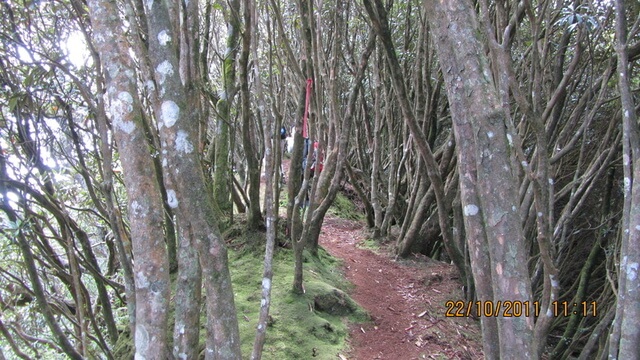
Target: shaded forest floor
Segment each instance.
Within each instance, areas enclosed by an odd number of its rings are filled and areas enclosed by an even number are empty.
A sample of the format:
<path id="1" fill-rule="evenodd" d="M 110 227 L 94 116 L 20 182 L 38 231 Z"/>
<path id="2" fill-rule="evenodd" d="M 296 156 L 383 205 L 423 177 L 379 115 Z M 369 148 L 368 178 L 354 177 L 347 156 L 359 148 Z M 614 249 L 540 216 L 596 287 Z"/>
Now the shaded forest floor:
<path id="1" fill-rule="evenodd" d="M 482 359 L 480 324 L 475 319 L 446 317 L 446 301 L 463 299 L 455 266 L 421 257 L 395 261 L 389 246 L 379 246 L 371 240 L 367 240 L 366 230 L 361 222 L 328 216 L 323 225 L 320 243 L 330 254 L 343 260 L 343 269 L 347 278 L 355 286 L 349 295 L 369 313 L 373 321 L 369 323 L 350 325 L 350 359 L 403 359 Z"/>

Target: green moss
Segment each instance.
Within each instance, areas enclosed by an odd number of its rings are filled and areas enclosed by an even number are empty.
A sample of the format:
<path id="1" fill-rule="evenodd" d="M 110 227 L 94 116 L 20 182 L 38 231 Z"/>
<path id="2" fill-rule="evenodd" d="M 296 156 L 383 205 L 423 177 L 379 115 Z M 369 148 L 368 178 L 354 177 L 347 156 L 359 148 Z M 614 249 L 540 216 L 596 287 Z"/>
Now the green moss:
<path id="1" fill-rule="evenodd" d="M 354 205 L 352 201 L 339 191 L 335 199 L 328 212 L 332 215 L 340 218 L 359 221 L 364 220 L 364 216 Z"/>
<path id="2" fill-rule="evenodd" d="M 304 252 L 304 285 L 306 292 L 299 296 L 292 292 L 294 260 L 292 250 L 278 247 L 274 253 L 270 317 L 262 359 L 336 359 L 338 353 L 345 353 L 348 322 L 364 322 L 369 320 L 368 315 L 351 300 L 345 293 L 351 286 L 340 271 L 340 261 L 320 247 L 317 257 Z M 239 233 L 238 229 L 244 226 L 238 224 L 236 229 L 232 227 L 228 229 L 225 235 L 229 236 L 229 263 L 232 279 L 241 337 L 243 358 L 248 359 L 251 353 L 260 309 L 265 237 L 264 233 Z M 344 316 L 331 315 L 329 310 L 321 311 L 316 308 L 316 298 L 322 298 L 333 294 L 339 294 L 339 300 L 349 309 Z M 119 359 L 133 358 L 133 349 L 131 335 L 126 329 L 114 349 L 115 357 Z M 204 348 L 206 333 L 204 326 L 206 320 L 204 312 L 201 319 L 200 348 Z M 172 337 L 172 319 L 167 333 Z"/>
<path id="3" fill-rule="evenodd" d="M 379 240 L 371 239 L 372 238 L 367 238 L 367 239 L 361 242 L 356 245 L 358 248 L 367 249 L 374 251 L 374 252 L 380 250 L 381 245 L 380 244 Z"/>
<path id="4" fill-rule="evenodd" d="M 338 353 L 345 352 L 345 339 L 348 334 L 347 321 L 365 322 L 368 318 L 365 312 L 355 305 L 351 299 L 346 300 L 354 305 L 355 310 L 347 316 L 338 316 L 319 311 L 315 307 L 315 297 L 338 290 L 346 290 L 349 286 L 338 269 L 340 263 L 321 248 L 317 258 L 305 252 L 305 294 L 297 295 L 291 291 L 293 279 L 293 254 L 291 250 L 278 248 L 273 261 L 274 274 L 272 292 L 272 302 L 270 312 L 272 318 L 267 333 L 263 359 L 301 359 L 306 358 L 335 359 Z M 262 254 L 232 253 L 230 263 L 238 312 L 244 357 L 248 357 L 251 352 L 259 312 L 262 271 Z"/>

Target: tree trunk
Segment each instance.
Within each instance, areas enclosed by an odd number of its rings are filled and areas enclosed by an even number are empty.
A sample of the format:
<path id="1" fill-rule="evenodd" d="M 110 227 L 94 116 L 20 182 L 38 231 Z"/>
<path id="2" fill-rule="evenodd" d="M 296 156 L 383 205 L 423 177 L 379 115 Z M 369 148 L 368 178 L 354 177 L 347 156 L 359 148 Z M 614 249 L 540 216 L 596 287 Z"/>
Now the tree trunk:
<path id="1" fill-rule="evenodd" d="M 202 271 L 198 260 L 196 248 L 192 234 L 187 229 L 179 228 L 180 232 L 177 251 L 178 257 L 178 268 L 177 279 L 175 283 L 176 288 L 174 297 L 175 309 L 175 321 L 173 335 L 173 356 L 177 359 L 196 359 L 199 355 L 200 313 L 201 294 L 202 284 Z"/>
<path id="2" fill-rule="evenodd" d="M 506 132 L 506 117 L 493 82 L 492 73 L 479 38 L 480 30 L 473 5 L 465 0 L 453 0 L 448 2 L 430 1 L 425 2 L 428 19 L 435 36 L 438 53 L 448 93 L 459 156 L 458 162 L 461 191 L 461 199 L 472 267 L 480 301 L 490 301 L 494 304 L 507 300 L 533 303 L 527 266 L 528 254 L 518 209 L 519 203 L 517 169 L 512 168 L 508 139 L 512 136 Z M 485 356 L 490 359 L 507 358 L 538 359 L 536 348 L 532 345 L 534 317 L 482 317 Z"/>
<path id="3" fill-rule="evenodd" d="M 248 179 L 249 187 L 248 196 L 249 200 L 248 205 L 247 230 L 252 231 L 258 230 L 263 224 L 262 214 L 260 208 L 260 169 L 259 152 L 254 143 L 253 137 L 255 136 L 251 130 L 253 125 L 251 119 L 254 112 L 251 110 L 249 86 L 249 56 L 251 44 L 251 25 L 245 17 L 245 29 L 242 38 L 242 49 L 239 61 L 241 89 L 242 135 L 243 146 L 247 163 Z M 259 118 L 262 114 L 258 111 L 255 117 Z M 271 133 L 272 137 L 275 137 L 275 133 Z M 266 109 L 262 106 L 263 111 Z"/>
<path id="4" fill-rule="evenodd" d="M 307 244 L 302 236 L 303 232 L 302 207 L 305 202 L 309 185 L 309 171 L 302 166 L 304 154 L 303 147 L 307 146 L 307 142 L 303 135 L 309 130 L 303 128 L 303 118 L 309 115 L 309 104 L 312 95 L 313 77 L 312 35 L 310 21 L 311 3 L 305 0 L 299 0 L 297 3 L 301 21 L 300 32 L 303 55 L 300 68 L 307 80 L 299 98 L 296 125 L 296 131 L 294 135 L 294 147 L 291 159 L 290 174 L 290 181 L 288 185 L 289 202 L 287 211 L 289 227 L 289 231 L 292 241 L 294 253 L 294 279 L 292 288 L 295 293 L 303 293 L 303 275 L 302 254 Z"/>
<path id="5" fill-rule="evenodd" d="M 126 186 L 129 197 L 129 209 L 133 250 L 135 261 L 136 312 L 135 339 L 136 356 L 162 359 L 168 352 L 167 332 L 169 289 L 168 259 L 162 228 L 163 215 L 160 191 L 143 131 L 141 105 L 138 99 L 134 71 L 126 40 L 121 31 L 116 31 L 121 25 L 118 19 L 118 10 L 115 2 L 96 0 L 89 3 L 96 47 L 100 49 L 101 65 L 105 72 L 108 101 L 115 137 L 120 151 Z M 113 36 L 117 37 L 117 41 L 109 41 Z"/>
<path id="6" fill-rule="evenodd" d="M 214 198 L 218 207 L 224 215 L 231 215 L 232 209 L 232 204 L 230 194 L 232 183 L 230 180 L 231 172 L 229 161 L 230 153 L 234 150 L 230 148 L 230 125 L 232 120 L 231 111 L 231 106 L 234 100 L 236 89 L 236 59 L 238 52 L 241 27 L 240 18 L 240 0 L 232 0 L 228 2 L 229 8 L 227 12 L 227 47 L 224 55 L 222 69 L 222 77 L 223 89 L 219 100 L 216 107 L 218 115 L 216 124 L 215 143 L 214 181 L 213 186 Z"/>
<path id="7" fill-rule="evenodd" d="M 380 186 L 379 182 L 381 175 L 382 138 L 381 129 L 383 120 L 380 96 L 385 91 L 376 91 L 377 95 L 374 100 L 373 107 L 373 120 L 374 126 L 372 134 L 372 148 L 370 149 L 372 160 L 371 166 L 370 185 L 371 192 L 370 199 L 374 215 L 373 238 L 376 239 L 381 236 L 381 228 L 384 216 L 381 201 Z M 380 76 L 379 72 L 373 72 L 373 84 L 377 83 L 379 87 L 382 87 L 380 79 L 376 78 Z M 378 59 L 380 68 L 384 68 L 384 61 L 380 53 Z"/>
<path id="8" fill-rule="evenodd" d="M 157 100 L 153 105 L 160 132 L 163 167 L 167 175 L 164 178 L 170 206 L 175 209 L 179 227 L 190 234 L 194 240 L 202 270 L 206 293 L 207 325 L 207 336 L 205 354 L 205 359 L 237 359 L 241 357 L 239 332 L 233 292 L 228 265 L 227 250 L 221 236 L 216 220 L 213 201 L 207 190 L 198 154 L 192 142 L 198 139 L 198 127 L 201 109 L 193 103 L 199 94 L 194 90 L 195 74 L 186 74 L 183 80 L 174 69 L 180 69 L 188 64 L 179 64 L 172 39 L 180 38 L 171 32 L 168 10 L 162 1 L 145 1 L 149 33 L 149 58 L 155 73 Z M 186 8 L 186 18 L 197 17 L 197 5 Z M 196 60 L 188 57 L 181 60 L 190 62 Z M 188 44 L 195 44 L 192 37 Z M 192 302 L 189 306 L 200 306 Z M 189 36 L 194 36 L 195 31 Z"/>
<path id="9" fill-rule="evenodd" d="M 103 189 L 110 226 L 113 232 L 114 240 L 118 259 L 122 268 L 129 320 L 129 325 L 131 333 L 135 333 L 135 315 L 136 311 L 134 278 L 131 257 L 131 243 L 129 235 L 125 230 L 121 214 L 117 208 L 114 198 L 113 187 L 113 166 L 112 162 L 113 156 L 111 144 L 107 141 L 103 140 L 100 144 L 100 148 L 103 159 Z M 96 105 L 97 109 L 96 120 L 99 135 L 101 139 L 109 139 L 104 99 L 99 98 Z M 103 91 L 105 86 L 103 76 L 98 76 L 96 83 L 99 92 Z M 99 56 L 92 52 L 95 63 L 99 63 Z"/>
<path id="10" fill-rule="evenodd" d="M 624 0 L 616 0 L 616 43 L 615 47 L 618 58 L 618 86 L 621 98 L 623 117 L 623 135 L 624 201 L 622 225 L 623 232 L 620 253 L 617 308 L 611 332 L 609 344 L 609 359 L 639 359 L 638 343 L 640 343 L 640 306 L 640 280 L 639 276 L 640 252 L 640 136 L 636 116 L 636 109 L 631 91 L 629 75 L 630 71 L 627 50 L 628 45 L 625 4 Z"/>
<path id="11" fill-rule="evenodd" d="M 275 135 L 279 127 L 274 117 L 267 107 L 263 85 L 260 77 L 261 71 L 258 52 L 258 43 L 257 34 L 253 35 L 257 28 L 257 14 L 254 0 L 243 0 L 244 6 L 245 37 L 243 43 L 245 47 L 249 45 L 254 58 L 253 61 L 258 108 L 267 120 L 263 139 L 265 147 L 265 188 L 266 238 L 261 295 L 261 302 L 257 328 L 251 356 L 251 360 L 257 360 L 261 359 L 266 337 L 271 301 L 271 296 L 273 272 L 273 258 L 275 247 L 277 231 L 278 208 L 279 180 L 279 170 L 277 166 L 281 154 L 280 147 L 280 137 Z"/>

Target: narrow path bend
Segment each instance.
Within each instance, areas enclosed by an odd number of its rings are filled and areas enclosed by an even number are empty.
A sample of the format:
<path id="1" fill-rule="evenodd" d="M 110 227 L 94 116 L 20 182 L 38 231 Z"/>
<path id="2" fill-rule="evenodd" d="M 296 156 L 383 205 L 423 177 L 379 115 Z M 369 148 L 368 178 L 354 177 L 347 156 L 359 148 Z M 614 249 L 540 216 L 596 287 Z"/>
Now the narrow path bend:
<path id="1" fill-rule="evenodd" d="M 333 256 L 343 259 L 346 277 L 356 286 L 349 295 L 371 314 L 373 322 L 365 324 L 355 324 L 351 326 L 351 350 L 349 358 L 359 360 L 386 359 L 392 360 L 429 359 L 482 359 L 481 340 L 479 322 L 473 319 L 446 317 L 446 300 L 460 300 L 462 295 L 454 266 L 424 258 L 415 258 L 411 260 L 394 261 L 387 251 L 381 250 L 377 253 L 365 248 L 363 244 L 365 237 L 362 223 L 327 216 L 324 223 L 319 243 Z"/>

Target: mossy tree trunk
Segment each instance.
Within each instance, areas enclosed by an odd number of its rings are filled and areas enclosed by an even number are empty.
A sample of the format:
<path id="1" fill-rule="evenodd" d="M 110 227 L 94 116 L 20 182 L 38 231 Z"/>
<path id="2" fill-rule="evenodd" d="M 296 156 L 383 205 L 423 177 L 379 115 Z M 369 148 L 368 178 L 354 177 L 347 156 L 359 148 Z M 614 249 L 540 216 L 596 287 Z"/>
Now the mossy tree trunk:
<path id="1" fill-rule="evenodd" d="M 272 266 L 277 234 L 278 208 L 278 198 L 280 183 L 279 179 L 280 145 L 280 137 L 274 135 L 280 127 L 279 120 L 274 115 L 274 111 L 267 106 L 266 96 L 261 77 L 262 68 L 258 51 L 258 35 L 257 30 L 258 16 L 255 0 L 244 0 L 244 13 L 245 31 L 243 41 L 245 48 L 250 44 L 251 51 L 253 58 L 253 68 L 256 92 L 257 108 L 266 121 L 263 135 L 265 163 L 264 175 L 265 179 L 265 191 L 264 189 L 266 239 L 262 281 L 260 309 L 255 338 L 251 355 L 251 360 L 257 360 L 261 359 L 266 337 L 271 301 L 273 270 Z M 272 63 L 268 66 L 270 78 L 273 76 Z M 271 44 L 271 33 L 268 33 L 269 40 Z"/>
<path id="2" fill-rule="evenodd" d="M 181 48 L 181 58 L 176 57 L 176 46 L 171 39 L 181 39 L 185 34 L 176 34 L 167 26 L 170 22 L 167 9 L 162 1 L 145 2 L 146 7 L 149 35 L 149 58 L 153 68 L 157 87 L 157 101 L 152 106 L 157 119 L 162 147 L 162 158 L 166 175 L 164 179 L 169 196 L 169 204 L 175 211 L 179 227 L 189 233 L 196 248 L 203 276 L 203 281 L 206 293 L 207 329 L 205 359 L 241 359 L 239 333 L 233 292 L 228 265 L 227 250 L 221 236 L 214 209 L 214 202 L 208 195 L 198 152 L 193 143 L 199 139 L 198 132 L 200 113 L 199 107 L 194 105 L 194 84 L 198 80 L 193 73 L 183 70 L 188 67 L 183 61 L 194 62 L 194 50 Z M 197 6 L 185 8 L 185 18 L 197 17 Z M 190 306 L 197 307 L 201 305 L 195 301 L 191 301 Z M 193 40 L 188 43 L 193 47 Z"/>
<path id="3" fill-rule="evenodd" d="M 228 266 L 226 249 L 217 226 L 213 200 L 207 191 L 199 156 L 194 145 L 200 138 L 198 133 L 200 116 L 199 95 L 195 87 L 198 77 L 194 36 L 197 32 L 197 2 L 185 8 L 174 8 L 161 1 L 144 2 L 144 14 L 140 14 L 149 34 L 148 53 L 139 48 L 137 55 L 153 69 L 147 80 L 155 85 L 152 91 L 151 102 L 160 137 L 162 166 L 167 203 L 175 213 L 182 241 L 188 240 L 197 254 L 197 259 L 183 247 L 180 252 L 179 275 L 188 278 L 191 293 L 186 295 L 179 288 L 179 295 L 184 298 L 184 308 L 177 313 L 176 331 L 180 332 L 180 326 L 190 327 L 185 339 L 177 338 L 178 357 L 185 355 L 184 346 L 193 346 L 198 340 L 195 328 L 199 327 L 199 274 L 197 263 L 201 264 L 207 298 L 206 308 L 208 317 L 205 359 L 241 359 L 237 320 Z M 111 84 L 107 88 L 116 136 L 122 136 L 120 147 L 125 176 L 129 197 L 135 267 L 137 307 L 135 334 L 136 357 L 164 359 L 168 355 L 167 327 L 169 284 L 167 250 L 163 241 L 162 210 L 160 190 L 154 172 L 150 154 L 142 135 L 140 120 L 143 109 L 139 100 L 127 39 L 119 32 L 118 11 L 113 2 L 92 3 L 92 23 L 102 25 L 95 38 L 102 52 L 101 60 Z M 183 13 L 187 22 L 176 21 Z M 113 36 L 122 37 L 117 41 L 110 41 Z"/>
<path id="4" fill-rule="evenodd" d="M 309 177 L 309 170 L 302 167 L 303 161 L 303 147 L 307 145 L 302 133 L 307 134 L 308 129 L 304 129 L 303 118 L 306 116 L 311 117 L 308 112 L 310 99 L 312 92 L 308 90 L 308 86 L 313 86 L 314 78 L 314 67 L 312 50 L 311 11 L 312 2 L 300 0 L 297 2 L 301 23 L 300 31 L 302 51 L 303 55 L 300 63 L 301 73 L 306 79 L 299 99 L 296 126 L 296 131 L 294 135 L 294 147 L 291 159 L 290 181 L 288 185 L 289 203 L 287 208 L 289 231 L 292 241 L 294 253 L 294 280 L 292 286 L 294 293 L 303 293 L 303 253 L 306 243 L 302 236 L 303 230 L 302 209 L 308 189 Z M 312 83 L 307 85 L 308 81 Z"/>
<path id="5" fill-rule="evenodd" d="M 262 214 L 260 208 L 260 152 L 255 139 L 260 137 L 253 130 L 252 116 L 259 124 L 264 111 L 264 105 L 260 105 L 257 112 L 252 111 L 249 87 L 249 57 L 251 45 L 251 24 L 246 22 L 248 20 L 245 14 L 245 27 L 242 37 L 242 48 L 239 61 L 241 97 L 242 137 L 242 142 L 247 163 L 248 179 L 248 206 L 247 231 L 253 231 L 258 230 L 263 224 Z M 248 11 L 246 8 L 249 4 L 245 3 L 244 13 Z M 261 76 L 257 72 L 256 77 Z M 261 128 L 260 124 L 255 128 Z M 274 138 L 276 133 L 272 133 Z"/>
<path id="6" fill-rule="evenodd" d="M 240 0 L 232 0 L 228 2 L 229 6 L 226 12 L 227 30 L 227 38 L 222 67 L 222 90 L 216 106 L 218 115 L 215 126 L 215 149 L 213 181 L 213 193 L 218 209 L 227 216 L 231 216 L 232 209 L 231 192 L 233 184 L 230 177 L 232 175 L 230 161 L 233 152 L 230 146 L 231 126 L 233 121 L 232 106 L 236 92 L 236 65 L 241 27 L 240 14 Z"/>

